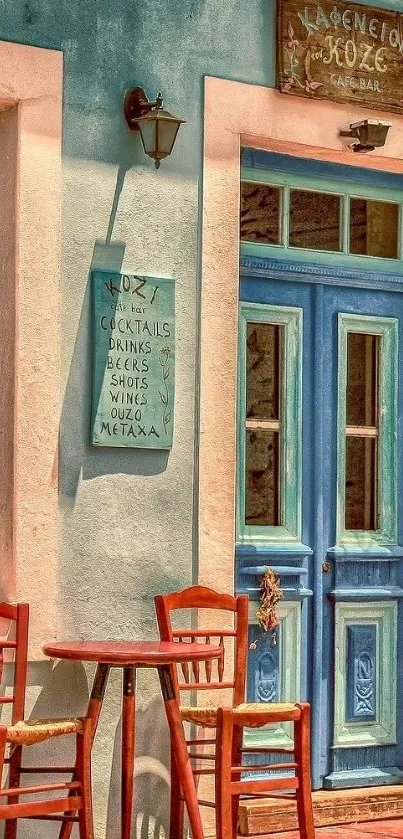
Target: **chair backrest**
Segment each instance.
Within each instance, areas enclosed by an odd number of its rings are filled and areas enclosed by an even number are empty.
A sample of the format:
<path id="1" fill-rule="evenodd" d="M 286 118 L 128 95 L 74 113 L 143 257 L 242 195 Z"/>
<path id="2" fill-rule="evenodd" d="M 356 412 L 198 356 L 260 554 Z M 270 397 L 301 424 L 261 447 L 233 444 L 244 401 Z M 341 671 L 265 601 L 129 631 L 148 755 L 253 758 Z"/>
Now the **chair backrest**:
<path id="1" fill-rule="evenodd" d="M 181 591 L 154 597 L 154 601 L 161 640 L 205 643 L 221 647 L 221 654 L 218 661 L 201 663 L 183 664 L 174 673 L 175 690 L 179 701 L 181 691 L 214 690 L 233 689 L 233 704 L 240 704 L 245 698 L 246 669 L 248 642 L 248 621 L 249 599 L 246 595 L 233 596 L 219 593 L 209 588 L 201 586 L 192 586 Z M 234 628 L 213 627 L 192 629 L 172 628 L 171 613 L 178 610 L 213 610 L 232 613 L 234 620 Z M 226 644 L 233 638 L 233 662 L 230 668 L 226 659 Z"/>
<path id="2" fill-rule="evenodd" d="M 13 605 L 4 603 L 0 603 L 0 684 L 3 676 L 4 663 L 14 662 L 14 670 L 11 696 L 0 696 L 0 705 L 12 704 L 11 720 L 13 725 L 24 718 L 28 645 L 29 605 L 25 603 Z M 9 654 L 5 656 L 5 651 L 9 651 Z"/>

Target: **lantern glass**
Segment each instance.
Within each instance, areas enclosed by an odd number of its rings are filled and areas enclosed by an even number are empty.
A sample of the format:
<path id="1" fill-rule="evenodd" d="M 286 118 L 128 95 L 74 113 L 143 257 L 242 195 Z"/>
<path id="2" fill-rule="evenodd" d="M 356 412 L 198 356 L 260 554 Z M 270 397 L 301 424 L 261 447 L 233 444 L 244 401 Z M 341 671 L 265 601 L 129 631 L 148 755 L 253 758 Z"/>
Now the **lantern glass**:
<path id="1" fill-rule="evenodd" d="M 165 156 L 169 155 L 172 151 L 179 128 L 180 122 L 174 118 L 170 119 L 160 119 L 157 124 L 158 144 L 158 151 Z"/>
<path id="2" fill-rule="evenodd" d="M 174 117 L 168 112 L 161 109 L 151 110 L 146 116 L 138 118 L 138 123 L 140 131 L 142 143 L 146 154 L 155 160 L 156 163 L 170 154 L 172 150 L 182 120 Z"/>
<path id="3" fill-rule="evenodd" d="M 140 130 L 140 134 L 144 150 L 147 155 L 152 155 L 156 149 L 157 143 L 157 120 L 148 116 L 138 120 Z"/>

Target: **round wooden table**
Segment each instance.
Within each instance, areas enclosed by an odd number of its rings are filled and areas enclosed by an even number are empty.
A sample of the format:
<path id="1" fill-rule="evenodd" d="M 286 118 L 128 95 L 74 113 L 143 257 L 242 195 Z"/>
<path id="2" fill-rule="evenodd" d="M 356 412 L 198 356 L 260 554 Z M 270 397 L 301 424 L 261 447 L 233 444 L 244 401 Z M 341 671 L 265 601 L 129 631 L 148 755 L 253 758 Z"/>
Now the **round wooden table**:
<path id="1" fill-rule="evenodd" d="M 182 787 L 192 833 L 193 839 L 205 839 L 198 806 L 196 789 L 186 744 L 178 702 L 175 697 L 171 667 L 184 662 L 205 661 L 220 657 L 221 648 L 207 644 L 149 641 L 128 642 L 122 641 L 95 641 L 69 642 L 46 644 L 43 649 L 47 657 L 97 663 L 97 668 L 86 715 L 92 719 L 92 736 L 95 737 L 110 667 L 121 667 L 123 671 L 122 722 L 121 779 L 121 839 L 131 839 L 135 729 L 135 693 L 137 668 L 150 667 L 157 669 L 169 727 L 172 745 L 178 765 L 181 769 Z M 68 839 L 72 828 L 72 822 L 65 822 L 61 828 L 60 839 Z"/>

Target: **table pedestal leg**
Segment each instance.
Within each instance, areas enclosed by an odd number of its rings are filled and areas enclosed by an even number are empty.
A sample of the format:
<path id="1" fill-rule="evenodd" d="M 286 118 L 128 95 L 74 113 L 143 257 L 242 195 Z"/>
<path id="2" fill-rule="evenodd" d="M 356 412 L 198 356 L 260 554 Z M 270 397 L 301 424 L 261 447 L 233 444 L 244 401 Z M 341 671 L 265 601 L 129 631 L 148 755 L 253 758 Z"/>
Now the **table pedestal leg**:
<path id="1" fill-rule="evenodd" d="M 133 801 L 133 784 L 135 739 L 135 699 L 136 677 L 136 667 L 128 666 L 123 669 L 122 727 L 121 752 L 121 839 L 130 839 Z"/>
<path id="2" fill-rule="evenodd" d="M 110 670 L 110 665 L 99 663 L 97 666 L 96 672 L 90 698 L 86 714 L 92 721 L 92 742 L 93 742 L 96 732 L 102 707 L 106 686 Z"/>
<path id="3" fill-rule="evenodd" d="M 86 713 L 86 716 L 92 720 L 92 730 L 91 745 L 92 745 L 96 732 L 102 707 L 105 691 L 110 669 L 110 665 L 99 663 L 97 666 L 96 672 Z M 59 839 L 69 839 L 72 831 L 73 822 L 64 822 L 59 833 Z M 73 781 L 77 779 L 75 772 L 72 778 Z M 74 790 L 71 794 L 75 794 Z"/>
<path id="4" fill-rule="evenodd" d="M 171 669 L 169 665 L 157 667 L 160 680 L 162 694 L 164 701 L 170 732 L 172 748 L 175 755 L 178 774 L 179 776 L 187 810 L 193 839 L 204 839 L 203 830 L 197 798 L 196 788 L 185 738 L 178 704 L 176 699 L 172 680 Z"/>

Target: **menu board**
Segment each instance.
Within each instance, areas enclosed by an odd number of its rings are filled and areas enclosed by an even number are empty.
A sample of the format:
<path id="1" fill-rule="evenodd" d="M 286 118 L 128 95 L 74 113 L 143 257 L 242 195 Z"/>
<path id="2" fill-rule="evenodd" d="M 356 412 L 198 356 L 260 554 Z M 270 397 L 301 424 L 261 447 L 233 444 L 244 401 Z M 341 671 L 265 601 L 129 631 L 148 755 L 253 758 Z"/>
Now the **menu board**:
<path id="1" fill-rule="evenodd" d="M 325 0 L 320 3 L 309 0 L 278 0 L 278 27 L 277 50 L 278 84 L 280 92 L 312 99 L 323 98 L 389 111 L 403 113 L 403 14 L 370 6 Z"/>
<path id="2" fill-rule="evenodd" d="M 175 349 L 174 341 L 175 293 L 174 279 L 159 278 L 102 270 L 93 270 L 92 275 L 93 348 L 93 377 L 91 431 L 91 443 L 97 446 L 166 449 L 172 447 L 174 410 Z"/>

